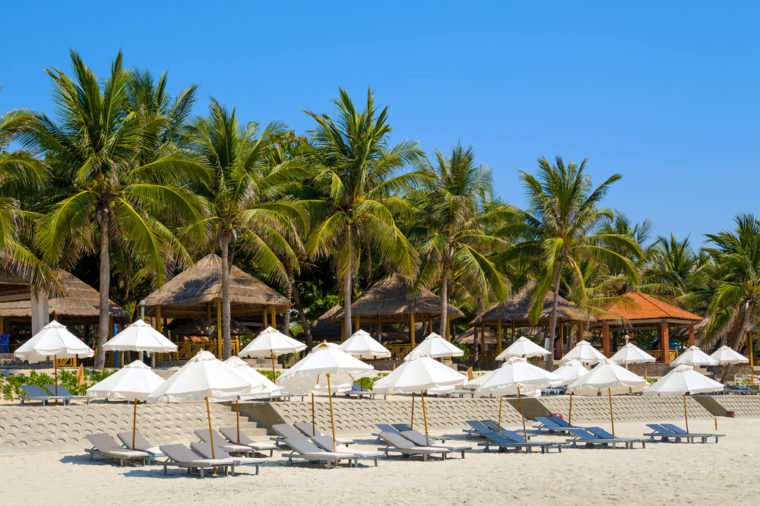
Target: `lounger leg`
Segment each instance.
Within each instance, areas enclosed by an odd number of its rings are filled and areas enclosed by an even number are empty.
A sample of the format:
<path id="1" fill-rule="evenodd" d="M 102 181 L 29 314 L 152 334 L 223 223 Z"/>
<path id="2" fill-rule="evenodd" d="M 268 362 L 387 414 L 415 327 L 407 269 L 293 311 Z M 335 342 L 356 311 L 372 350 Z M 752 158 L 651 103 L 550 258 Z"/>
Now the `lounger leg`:
<path id="1" fill-rule="evenodd" d="M 164 470 L 164 474 L 165 476 L 169 474 L 168 473 L 167 464 L 164 464 L 163 466 Z"/>
<path id="2" fill-rule="evenodd" d="M 259 466 L 260 465 L 256 464 L 255 469 L 255 475 L 259 475 Z"/>
<path id="3" fill-rule="evenodd" d="M 201 467 L 199 470 L 200 474 L 200 478 L 203 479 L 204 477 L 204 468 Z"/>

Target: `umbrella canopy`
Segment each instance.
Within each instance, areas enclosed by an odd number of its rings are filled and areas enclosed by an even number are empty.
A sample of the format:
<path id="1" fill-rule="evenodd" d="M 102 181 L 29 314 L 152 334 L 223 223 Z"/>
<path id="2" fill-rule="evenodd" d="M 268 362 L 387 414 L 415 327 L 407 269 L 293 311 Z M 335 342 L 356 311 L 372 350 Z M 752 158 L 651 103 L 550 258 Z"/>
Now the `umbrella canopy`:
<path id="1" fill-rule="evenodd" d="M 163 383 L 164 379 L 159 376 L 148 366 L 139 360 L 131 363 L 104 379 L 87 390 L 87 395 L 114 400 L 144 400 Z"/>
<path id="2" fill-rule="evenodd" d="M 51 357 L 64 358 L 72 358 L 77 357 L 84 358 L 93 356 L 95 352 L 73 334 L 67 330 L 65 326 L 53 320 L 42 328 L 39 332 L 15 351 L 14 355 L 21 359 L 26 360 L 30 363 L 42 362 L 47 360 Z"/>
<path id="3" fill-rule="evenodd" d="M 561 385 L 568 385 L 589 372 L 579 360 L 572 359 L 552 372 L 561 379 Z"/>
<path id="4" fill-rule="evenodd" d="M 568 389 L 574 394 L 587 395 L 597 395 L 602 393 L 619 394 L 638 392 L 642 391 L 648 384 L 645 379 L 622 367 L 610 360 L 604 359 L 587 374 L 579 378 L 569 385 Z"/>
<path id="5" fill-rule="evenodd" d="M 173 402 L 187 400 L 197 400 L 216 397 L 228 398 L 232 395 L 243 395 L 251 393 L 251 385 L 245 378 L 236 373 L 234 369 L 217 359 L 210 352 L 202 350 L 198 353 L 148 396 L 148 402 L 156 402 L 160 400 L 167 400 Z"/>
<path id="6" fill-rule="evenodd" d="M 693 366 L 687 365 L 679 365 L 648 388 L 643 393 L 644 395 L 661 396 L 675 396 L 686 395 L 687 393 L 692 395 L 722 391 L 724 389 L 724 385 L 694 370 Z"/>
<path id="7" fill-rule="evenodd" d="M 629 342 L 617 351 L 611 358 L 612 361 L 623 365 L 628 364 L 655 362 L 657 360 L 645 351 L 630 342 Z"/>
<path id="8" fill-rule="evenodd" d="M 266 358 L 299 352 L 305 349 L 306 345 L 278 331 L 270 326 L 264 330 L 237 354 L 241 357 L 260 358 Z"/>
<path id="9" fill-rule="evenodd" d="M 571 360 L 577 360 L 586 365 L 592 365 L 597 363 L 606 359 L 606 357 L 592 346 L 588 341 L 581 340 L 560 360 L 560 364 L 564 364 Z"/>
<path id="10" fill-rule="evenodd" d="M 488 380 L 496 371 L 494 370 L 468 381 L 463 387 L 468 390 L 476 390 L 481 387 L 484 382 Z"/>
<path id="11" fill-rule="evenodd" d="M 496 360 L 504 361 L 512 357 L 521 357 L 525 358 L 546 356 L 550 354 L 550 352 L 544 348 L 536 344 L 526 337 L 520 337 L 500 354 L 496 356 Z"/>
<path id="12" fill-rule="evenodd" d="M 177 346 L 150 325 L 140 319 L 131 324 L 103 345 L 104 351 L 127 351 L 157 353 L 171 353 L 177 351 Z"/>
<path id="13" fill-rule="evenodd" d="M 404 358 L 405 361 L 410 361 L 422 357 L 440 358 L 461 357 L 465 353 L 461 349 L 452 344 L 441 336 L 435 333 L 431 333 Z"/>
<path id="14" fill-rule="evenodd" d="M 526 358 L 518 357 L 512 357 L 501 367 L 488 377 L 475 392 L 475 396 L 482 397 L 513 395 L 517 395 L 517 389 L 521 388 L 521 392 L 528 396 L 539 396 L 542 388 L 561 382 L 561 378 L 550 372 L 527 362 Z"/>
<path id="15" fill-rule="evenodd" d="M 252 392 L 257 393 L 273 394 L 283 389 L 277 385 L 262 374 L 250 366 L 243 360 L 236 356 L 232 356 L 223 362 L 233 369 L 235 373 L 247 380 L 251 387 Z"/>
<path id="16" fill-rule="evenodd" d="M 670 367 L 674 368 L 680 365 L 703 366 L 713 366 L 718 365 L 718 361 L 705 353 L 697 346 L 692 346 L 670 363 Z"/>
<path id="17" fill-rule="evenodd" d="M 441 363 L 426 356 L 422 356 L 405 362 L 391 373 L 375 382 L 374 391 L 381 393 L 415 393 L 438 387 L 455 386 L 465 384 L 467 377 Z"/>
<path id="18" fill-rule="evenodd" d="M 748 363 L 749 359 L 726 345 L 721 347 L 709 356 L 718 362 L 719 365 L 731 365 Z"/>
<path id="19" fill-rule="evenodd" d="M 391 352 L 371 336 L 370 334 L 363 330 L 359 330 L 339 346 L 343 351 L 355 357 L 362 359 L 371 359 L 388 358 L 391 356 Z"/>
<path id="20" fill-rule="evenodd" d="M 375 375 L 374 367 L 361 361 L 345 352 L 337 347 L 330 346 L 325 342 L 314 348 L 314 350 L 286 371 L 277 379 L 276 383 L 292 393 L 306 393 L 313 390 L 319 390 L 327 387 L 327 377 L 329 373 L 331 386 L 333 391 L 341 389 L 350 388 L 352 383 L 356 380 L 364 377 L 371 377 Z"/>

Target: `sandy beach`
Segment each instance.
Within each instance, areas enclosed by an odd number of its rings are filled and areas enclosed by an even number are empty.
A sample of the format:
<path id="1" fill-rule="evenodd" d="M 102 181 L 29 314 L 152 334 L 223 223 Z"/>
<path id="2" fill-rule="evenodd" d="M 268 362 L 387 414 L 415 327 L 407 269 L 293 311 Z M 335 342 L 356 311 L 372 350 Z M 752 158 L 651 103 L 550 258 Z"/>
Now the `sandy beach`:
<path id="1" fill-rule="evenodd" d="M 506 454 L 471 452 L 464 459 L 430 462 L 399 460 L 381 460 L 378 467 L 326 469 L 302 466 L 288 467 L 278 453 L 261 471 L 260 476 L 215 477 L 203 479 L 188 477 L 175 470 L 166 478 L 159 466 L 120 467 L 97 461 L 91 462 L 85 452 L 23 452 L 0 455 L 0 464 L 4 477 L 3 504 L 143 504 L 147 501 L 158 501 L 163 504 L 239 504 L 244 503 L 281 504 L 421 504 L 434 502 L 444 504 L 487 504 L 505 500 L 525 504 L 608 504 L 623 501 L 628 504 L 680 503 L 685 504 L 756 504 L 760 491 L 760 421 L 753 419 L 732 420 L 721 419 L 720 432 L 728 435 L 718 444 L 650 444 L 643 450 L 565 450 L 560 454 Z M 640 436 L 645 429 L 642 423 L 624 423 L 616 426 L 619 435 Z M 712 430 L 712 421 L 694 421 L 692 431 Z M 357 447 L 375 448 L 367 439 Z"/>

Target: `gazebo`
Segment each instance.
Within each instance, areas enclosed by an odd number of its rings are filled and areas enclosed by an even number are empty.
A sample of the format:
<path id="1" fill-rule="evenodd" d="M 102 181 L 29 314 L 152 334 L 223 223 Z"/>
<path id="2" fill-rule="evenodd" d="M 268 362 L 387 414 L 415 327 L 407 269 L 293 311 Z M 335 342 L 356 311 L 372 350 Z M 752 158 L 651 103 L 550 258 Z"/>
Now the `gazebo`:
<path id="1" fill-rule="evenodd" d="M 351 307 L 354 329 L 360 329 L 362 320 L 377 324 L 388 323 L 409 323 L 409 337 L 412 348 L 416 346 L 416 342 L 414 330 L 416 322 L 427 322 L 431 330 L 433 320 L 440 319 L 441 301 L 439 296 L 425 288 L 414 289 L 408 281 L 400 275 L 394 273 L 383 278 L 371 286 L 358 298 L 352 303 Z M 463 312 L 449 303 L 448 308 L 449 321 L 465 316 Z M 332 314 L 332 320 L 337 321 L 343 319 L 343 309 Z M 445 333 L 444 337 L 449 338 L 450 334 L 449 329 L 441 329 L 441 334 Z M 348 335 L 341 338 L 346 339 Z"/>
<path id="2" fill-rule="evenodd" d="M 146 313 L 154 316 L 159 327 L 163 318 L 205 319 L 211 327 L 212 320 L 221 321 L 222 276 L 222 259 L 213 253 L 197 261 L 193 266 L 177 275 L 143 300 Z M 247 318 L 261 319 L 263 327 L 276 326 L 278 313 L 288 310 L 291 305 L 288 299 L 261 281 L 233 265 L 230 270 L 231 317 L 241 321 Z M 217 325 L 217 339 L 213 346 L 220 357 L 223 342 L 221 325 Z"/>
<path id="3" fill-rule="evenodd" d="M 636 330 L 655 329 L 659 331 L 660 342 L 662 347 L 661 354 L 661 360 L 665 363 L 670 363 L 669 336 L 670 326 L 688 327 L 689 346 L 694 345 L 694 325 L 702 321 L 702 317 L 652 296 L 638 292 L 631 291 L 626 293 L 604 308 L 605 312 L 597 317 L 597 321 L 601 324 L 602 332 L 603 350 L 606 357 L 611 355 L 610 328 L 615 327 Z"/>
<path id="4" fill-rule="evenodd" d="M 533 298 L 533 286 L 529 285 L 521 290 L 505 302 L 495 304 L 481 313 L 471 322 L 474 327 L 481 327 L 481 337 L 485 327 L 496 327 L 497 354 L 502 352 L 503 340 L 503 325 L 506 324 L 511 327 L 511 340 L 517 339 L 516 329 L 526 327 L 549 327 L 553 298 L 553 291 L 548 291 L 544 298 L 542 311 L 535 325 L 530 319 L 530 310 Z M 559 295 L 558 299 L 557 322 L 559 334 L 556 342 L 560 356 L 565 352 L 565 337 L 569 335 L 565 327 L 578 327 L 578 335 L 583 335 L 583 324 L 589 320 L 585 313 L 577 306 Z"/>

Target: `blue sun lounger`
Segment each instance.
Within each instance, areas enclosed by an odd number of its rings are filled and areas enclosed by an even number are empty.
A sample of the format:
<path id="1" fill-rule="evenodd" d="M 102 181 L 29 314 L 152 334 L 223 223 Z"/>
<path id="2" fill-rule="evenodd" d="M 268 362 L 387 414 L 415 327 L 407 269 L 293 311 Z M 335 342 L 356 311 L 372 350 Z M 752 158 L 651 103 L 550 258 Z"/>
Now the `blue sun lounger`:
<path id="1" fill-rule="evenodd" d="M 653 429 L 653 433 L 648 433 L 643 435 L 650 437 L 650 440 L 654 440 L 659 437 L 662 442 L 685 442 L 694 443 L 698 441 L 704 444 L 708 442 L 710 438 L 714 439 L 715 444 L 719 442 L 719 438 L 725 436 L 725 434 L 711 433 L 697 433 L 689 432 L 673 424 L 667 423 L 660 424 L 647 424 L 647 426 Z"/>
<path id="2" fill-rule="evenodd" d="M 468 423 L 483 441 L 479 445 L 484 447 L 484 451 L 488 452 L 492 446 L 498 447 L 499 451 L 504 451 L 525 449 L 526 452 L 530 452 L 535 448 L 540 449 L 541 453 L 548 453 L 551 449 L 555 449 L 561 453 L 561 444 L 553 442 L 527 442 L 524 437 L 512 431 L 504 429 L 499 433 L 493 431 L 481 421 L 471 420 L 466 423 Z"/>

